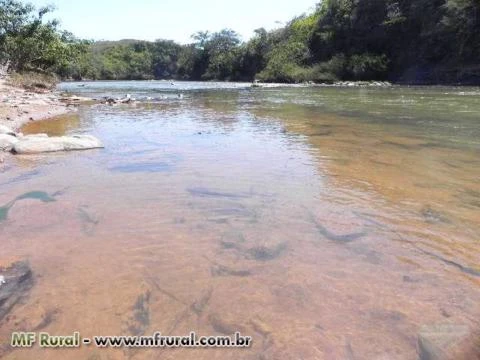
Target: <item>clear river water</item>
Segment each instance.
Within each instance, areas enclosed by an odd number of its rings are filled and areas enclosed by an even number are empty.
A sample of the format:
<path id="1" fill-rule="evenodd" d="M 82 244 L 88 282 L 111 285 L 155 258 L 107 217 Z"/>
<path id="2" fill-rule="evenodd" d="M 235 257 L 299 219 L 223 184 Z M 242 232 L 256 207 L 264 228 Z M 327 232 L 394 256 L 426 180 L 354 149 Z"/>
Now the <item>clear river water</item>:
<path id="1" fill-rule="evenodd" d="M 32 199 L 18 200 L 0 223 L 1 256 L 27 258 L 35 275 L 35 284 L 27 297 L 0 326 L 0 357 L 7 359 L 229 359 L 263 360 L 316 359 L 417 359 L 417 336 L 422 327 L 437 324 L 467 325 L 472 329 L 480 328 L 480 89 L 473 88 L 423 87 L 356 88 L 316 87 L 285 87 L 251 88 L 250 84 L 143 82 L 61 83 L 59 90 L 95 98 L 133 96 L 137 103 L 110 106 L 105 104 L 81 105 L 77 114 L 28 124 L 24 133 L 91 134 L 103 140 L 106 149 L 17 157 L 0 172 L 0 207 L 29 191 L 45 191 L 56 199 L 47 203 Z M 249 349 L 99 349 L 88 345 L 76 350 L 9 349 L 10 332 L 23 329 L 66 335 L 78 330 L 82 336 L 107 335 L 149 335 L 159 330 L 166 335 L 184 335 L 195 329 L 199 335 L 223 335 L 238 331 L 254 339 Z"/>

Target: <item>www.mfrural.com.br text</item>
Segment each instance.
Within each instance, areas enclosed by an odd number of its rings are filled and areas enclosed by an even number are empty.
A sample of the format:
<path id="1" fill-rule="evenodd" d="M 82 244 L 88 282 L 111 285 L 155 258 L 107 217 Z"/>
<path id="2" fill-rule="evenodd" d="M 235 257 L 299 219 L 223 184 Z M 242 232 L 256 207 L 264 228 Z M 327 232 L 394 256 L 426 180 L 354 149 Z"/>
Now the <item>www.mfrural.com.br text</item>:
<path id="1" fill-rule="evenodd" d="M 65 336 L 52 335 L 46 332 L 13 332 L 11 338 L 11 346 L 15 348 L 30 348 L 36 346 L 43 348 L 78 348 L 82 346 L 94 346 L 100 348 L 250 348 L 253 339 L 249 336 L 243 336 L 238 332 L 230 336 L 198 336 L 193 330 L 189 335 L 181 336 L 164 336 L 159 331 L 147 336 L 104 336 L 82 337 L 79 332 L 74 332 L 73 334 Z"/>

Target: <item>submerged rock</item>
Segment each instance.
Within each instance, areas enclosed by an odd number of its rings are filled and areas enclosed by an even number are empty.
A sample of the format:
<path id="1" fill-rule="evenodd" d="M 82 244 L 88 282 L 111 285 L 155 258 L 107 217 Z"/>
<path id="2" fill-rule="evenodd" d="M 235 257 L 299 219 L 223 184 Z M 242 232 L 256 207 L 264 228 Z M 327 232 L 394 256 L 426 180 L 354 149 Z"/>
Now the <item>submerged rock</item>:
<path id="1" fill-rule="evenodd" d="M 90 135 L 80 135 L 56 137 L 40 136 L 31 136 L 29 135 L 22 138 L 15 144 L 12 151 L 17 154 L 33 154 L 47 152 L 69 151 L 102 148 L 104 147 L 100 140 Z"/>
<path id="2" fill-rule="evenodd" d="M 218 333 L 230 336 L 238 332 L 245 332 L 245 327 L 242 325 L 222 316 L 218 313 L 212 313 L 208 315 L 208 320 L 213 329 Z"/>
<path id="3" fill-rule="evenodd" d="M 25 294 L 33 285 L 33 277 L 31 269 L 26 261 L 19 261 L 6 268 L 0 268 L 0 322 L 4 317 L 21 299 Z"/>
<path id="4" fill-rule="evenodd" d="M 150 291 L 146 291 L 145 293 L 140 295 L 137 299 L 133 307 L 133 314 L 129 321 L 127 325 L 128 331 L 131 335 L 137 336 L 144 335 L 146 330 L 150 324 L 150 299 L 151 295 Z"/>
<path id="5" fill-rule="evenodd" d="M 349 243 L 364 237 L 367 235 L 367 231 L 355 232 L 357 233 L 337 234 L 333 233 L 317 221 L 314 215 L 310 212 L 310 217 L 313 223 L 320 234 L 325 238 L 331 241 L 341 243 Z"/>
<path id="6" fill-rule="evenodd" d="M 285 252 L 287 248 L 287 243 L 281 243 L 274 247 L 270 248 L 265 246 L 260 246 L 251 248 L 246 251 L 246 257 L 253 260 L 260 261 L 269 261 L 273 260 L 277 258 Z"/>
<path id="7" fill-rule="evenodd" d="M 419 360 L 440 360 L 447 359 L 452 350 L 469 336 L 470 332 L 468 326 L 463 325 L 441 324 L 439 325 L 423 326 L 418 336 L 418 344 Z"/>
<path id="8" fill-rule="evenodd" d="M 438 223 L 450 223 L 450 221 L 447 216 L 440 212 L 434 209 L 429 206 L 427 206 L 423 208 L 422 207 L 421 214 L 427 223 L 433 224 Z"/>
<path id="9" fill-rule="evenodd" d="M 52 196 L 42 191 L 32 191 L 21 195 L 17 197 L 8 203 L 0 207 L 0 222 L 6 220 L 8 216 L 9 210 L 14 206 L 17 201 L 28 199 L 32 199 L 39 200 L 45 203 L 57 201 L 53 197 L 57 195 L 53 194 Z"/>
<path id="10" fill-rule="evenodd" d="M 211 266 L 211 272 L 212 276 L 225 276 L 242 277 L 246 277 L 252 275 L 251 271 L 243 269 L 235 269 L 225 266 L 218 264 Z"/>
<path id="11" fill-rule="evenodd" d="M 131 95 L 130 94 L 126 94 L 124 98 L 118 98 L 108 97 L 104 97 L 102 102 L 108 105 L 121 104 L 129 104 L 137 101 L 136 100 L 136 99 L 131 97 Z"/>
<path id="12" fill-rule="evenodd" d="M 209 303 L 213 293 L 213 288 L 210 288 L 203 292 L 202 296 L 193 302 L 190 306 L 191 311 L 192 311 L 199 316 L 201 315 Z"/>

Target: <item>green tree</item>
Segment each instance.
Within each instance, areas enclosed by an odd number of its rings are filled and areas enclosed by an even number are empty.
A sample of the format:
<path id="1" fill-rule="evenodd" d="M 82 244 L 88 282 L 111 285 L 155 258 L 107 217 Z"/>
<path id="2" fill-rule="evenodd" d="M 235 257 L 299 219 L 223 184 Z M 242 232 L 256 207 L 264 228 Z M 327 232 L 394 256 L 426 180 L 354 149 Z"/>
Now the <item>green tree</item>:
<path id="1" fill-rule="evenodd" d="M 60 68 L 64 68 L 67 63 L 77 58 L 84 49 L 70 33 L 59 31 L 57 20 L 44 21 L 44 16 L 52 11 L 53 7 L 44 7 L 36 11 L 32 5 L 13 0 L 0 0 L 0 59 L 2 63 L 8 64 L 10 69 L 17 71 L 33 70 L 37 71 L 50 72 Z"/>
<path id="2" fill-rule="evenodd" d="M 205 54 L 208 60 L 208 64 L 206 71 L 202 77 L 206 79 L 229 80 L 238 76 L 235 73 L 239 67 L 239 63 L 238 62 L 240 53 L 238 47 L 240 43 L 239 35 L 234 31 L 230 29 L 224 29 L 219 32 L 212 34 L 203 45 Z"/>

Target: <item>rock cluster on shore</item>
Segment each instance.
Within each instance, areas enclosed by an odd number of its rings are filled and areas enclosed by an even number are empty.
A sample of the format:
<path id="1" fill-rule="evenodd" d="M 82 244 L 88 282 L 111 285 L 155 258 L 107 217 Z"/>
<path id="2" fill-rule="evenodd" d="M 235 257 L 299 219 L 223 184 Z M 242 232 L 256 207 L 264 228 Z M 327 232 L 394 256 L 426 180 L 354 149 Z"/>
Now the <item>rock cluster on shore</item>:
<path id="1" fill-rule="evenodd" d="M 64 114 L 76 110 L 76 104 L 85 99 L 76 97 L 65 96 L 52 92 L 35 93 L 8 85 L 5 79 L 0 79 L 0 125 L 6 126 L 12 130 L 18 130 L 24 124 L 30 121 L 40 120 Z"/>
<path id="2" fill-rule="evenodd" d="M 13 87 L 7 84 L 5 79 L 0 79 L 0 162 L 3 161 L 2 151 L 17 154 L 30 154 L 46 152 L 81 150 L 97 148 L 102 148 L 103 146 L 99 140 L 92 136 L 86 135 L 82 135 L 55 137 L 50 137 L 45 134 L 29 135 L 23 135 L 19 130 L 22 125 L 30 121 L 46 119 L 74 111 L 78 104 L 83 101 L 88 99 L 78 97 L 64 96 L 52 92 L 36 93 Z"/>

